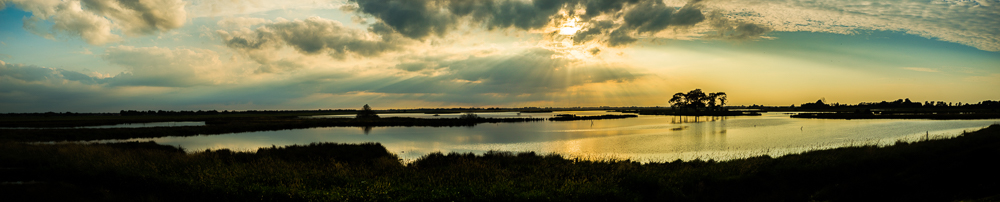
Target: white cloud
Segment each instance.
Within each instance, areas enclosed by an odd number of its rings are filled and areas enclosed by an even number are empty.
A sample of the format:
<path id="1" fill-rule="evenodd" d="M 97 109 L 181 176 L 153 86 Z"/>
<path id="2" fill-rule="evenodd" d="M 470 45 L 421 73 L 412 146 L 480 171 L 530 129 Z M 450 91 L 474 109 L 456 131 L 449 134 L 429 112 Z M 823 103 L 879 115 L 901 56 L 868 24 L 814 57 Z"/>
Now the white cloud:
<path id="1" fill-rule="evenodd" d="M 374 57 L 390 51 L 399 50 L 410 41 L 390 32 L 376 27 L 366 30 L 355 29 L 347 27 L 337 21 L 314 17 L 303 20 L 287 20 L 263 21 L 256 19 L 239 19 L 224 21 L 219 24 L 243 24 L 264 23 L 252 31 L 246 28 L 230 31 L 220 30 L 216 31 L 226 46 L 239 52 L 260 63 L 261 67 L 258 72 L 274 72 L 278 70 L 298 69 L 301 65 L 280 56 L 283 48 L 288 47 L 294 49 L 299 55 L 316 55 L 323 54 L 336 59 L 344 59 L 349 56 L 368 57 Z"/>
<path id="2" fill-rule="evenodd" d="M 794 31 L 825 32 L 843 34 L 853 34 L 860 30 L 873 30 L 902 31 L 907 33 L 940 40 L 959 43 L 989 51 L 1000 51 L 1000 30 L 995 28 L 1000 26 L 1000 9 L 995 1 L 974 1 L 952 0 L 917 1 L 898 0 L 876 1 L 845 0 L 711 0 L 703 3 L 707 10 L 720 10 L 729 18 L 767 26 L 777 31 Z"/>
<path id="3" fill-rule="evenodd" d="M 89 44 L 102 44 L 119 41 L 121 37 L 111 32 L 112 27 L 112 23 L 107 19 L 90 12 L 84 11 L 79 3 L 68 3 L 59 5 L 57 14 L 51 17 L 52 21 L 54 22 L 53 29 L 80 36 Z M 28 26 L 29 21 L 25 20 L 25 26 Z"/>
<path id="4" fill-rule="evenodd" d="M 18 8 L 32 13 L 32 17 L 24 19 L 24 28 L 33 33 L 51 39 L 57 33 L 64 33 L 80 37 L 90 44 L 99 45 L 114 42 L 121 40 L 121 36 L 114 31 L 118 30 L 129 36 L 152 34 L 161 31 L 165 31 L 181 27 L 186 22 L 185 2 L 178 0 L 117 1 L 113 0 L 68 0 L 64 1 L 54 0 L 0 0 L 0 7 L 12 5 Z M 51 21 L 53 26 L 49 28 L 40 26 L 40 21 Z"/>
<path id="5" fill-rule="evenodd" d="M 298 0 L 283 0 L 279 1 L 261 0 L 189 0 L 188 9 L 193 17 L 206 17 L 229 16 L 264 12 L 278 10 L 299 10 L 322 9 L 338 9 L 342 4 L 337 1 Z"/>

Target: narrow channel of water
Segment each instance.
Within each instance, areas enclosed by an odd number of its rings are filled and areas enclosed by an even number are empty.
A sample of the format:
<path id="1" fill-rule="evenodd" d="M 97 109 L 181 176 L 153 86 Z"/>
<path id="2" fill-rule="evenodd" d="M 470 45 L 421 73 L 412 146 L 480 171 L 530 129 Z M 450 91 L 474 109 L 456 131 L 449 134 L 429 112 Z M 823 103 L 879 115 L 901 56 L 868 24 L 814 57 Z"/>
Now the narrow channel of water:
<path id="1" fill-rule="evenodd" d="M 168 127 L 191 126 L 204 126 L 206 122 L 202 121 L 176 121 L 172 122 L 161 122 L 139 123 L 130 123 L 110 125 L 90 126 L 68 127 L 0 127 L 0 129 L 91 129 L 114 128 L 135 128 L 158 127 Z"/>

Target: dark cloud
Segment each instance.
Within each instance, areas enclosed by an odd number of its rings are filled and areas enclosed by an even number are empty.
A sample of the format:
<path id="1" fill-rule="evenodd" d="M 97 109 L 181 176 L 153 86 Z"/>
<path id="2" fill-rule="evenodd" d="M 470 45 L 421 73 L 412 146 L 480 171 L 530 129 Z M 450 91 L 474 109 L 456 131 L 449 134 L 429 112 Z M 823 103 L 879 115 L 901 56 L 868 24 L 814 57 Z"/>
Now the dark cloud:
<path id="1" fill-rule="evenodd" d="M 614 47 L 623 46 L 636 42 L 638 39 L 635 38 L 629 35 L 627 30 L 622 29 L 618 29 L 613 31 L 608 35 L 606 40 L 605 41 L 608 46 Z"/>
<path id="2" fill-rule="evenodd" d="M 442 35 L 446 33 L 452 26 L 455 22 L 454 16 L 441 10 L 434 0 L 351 0 L 358 4 L 358 11 L 368 14 L 378 19 L 383 23 L 391 27 L 398 32 L 404 35 L 412 38 L 421 39 L 433 34 Z"/>
<path id="3" fill-rule="evenodd" d="M 706 18 L 702 12 L 701 8 L 695 4 L 691 6 L 687 6 L 682 8 L 675 13 L 674 13 L 671 24 L 677 26 L 689 26 L 694 25 L 701 22 L 705 20 Z"/>
<path id="4" fill-rule="evenodd" d="M 603 35 L 608 34 L 615 26 L 614 22 L 610 21 L 591 21 L 583 30 L 579 31 L 575 34 L 573 38 L 574 44 L 581 44 L 590 41 L 598 39 Z"/>
<path id="5" fill-rule="evenodd" d="M 656 0 L 650 1 L 642 1 L 637 3 L 630 8 L 622 12 L 624 24 L 607 35 L 606 43 L 610 46 L 622 46 L 637 42 L 636 35 L 649 35 L 657 33 L 671 27 L 684 27 L 691 26 L 705 20 L 704 16 L 696 1 L 689 2 L 686 6 L 679 9 L 668 7 L 661 1 Z"/>
<path id="6" fill-rule="evenodd" d="M 590 0 L 581 2 L 579 3 L 585 7 L 586 14 L 581 16 L 583 19 L 588 20 L 593 17 L 606 14 L 614 14 L 619 12 L 624 9 L 625 6 L 629 4 L 634 4 L 639 2 L 642 0 Z"/>
<path id="7" fill-rule="evenodd" d="M 502 1 L 496 5 L 495 10 L 479 10 L 485 13 L 480 15 L 486 15 L 491 16 L 487 21 L 483 22 L 491 29 L 502 29 L 511 27 L 523 30 L 527 30 L 541 28 L 547 25 L 551 19 L 555 17 L 559 10 L 565 6 L 568 1 L 556 0 L 537 0 L 530 3 L 523 1 Z"/>
<path id="8" fill-rule="evenodd" d="M 530 1 L 508 0 L 484 0 L 480 1 L 458 0 L 350 0 L 358 5 L 357 11 L 373 17 L 405 36 L 416 39 L 422 39 L 433 35 L 442 36 L 455 27 L 458 22 L 458 18 L 469 16 L 473 22 L 481 25 L 490 30 L 495 29 L 515 28 L 525 30 L 540 28 L 546 26 L 554 15 L 571 1 L 559 0 L 544 0 Z"/>
<path id="9" fill-rule="evenodd" d="M 186 13 L 184 9 L 185 2 L 178 0 L 143 1 L 137 0 L 80 0 L 84 8 L 102 16 L 107 16 L 114 19 L 116 23 L 124 27 L 126 32 L 134 34 L 149 34 L 157 31 L 177 28 L 183 25 L 186 19 Z"/>
<path id="10" fill-rule="evenodd" d="M 404 36 L 415 39 L 423 39 L 429 36 L 443 36 L 463 22 L 491 30 L 502 29 L 534 30 L 546 27 L 566 17 L 560 10 L 573 16 L 577 8 L 582 8 L 587 12 L 579 15 L 582 23 L 587 23 L 587 28 L 576 34 L 573 42 L 578 43 L 596 41 L 621 46 L 637 41 L 636 36 L 654 34 L 672 26 L 688 26 L 703 22 L 705 18 L 695 0 L 682 8 L 669 7 L 660 0 L 537 0 L 531 1 L 511 0 L 350 0 L 358 5 L 356 11 L 363 15 L 370 16 Z M 595 17 L 602 15 L 610 16 L 612 20 L 591 20 Z"/>
<path id="11" fill-rule="evenodd" d="M 674 9 L 673 8 L 669 8 L 661 1 L 643 1 L 625 12 L 623 17 L 624 23 L 624 28 L 637 31 L 639 34 L 646 33 L 654 33 L 664 29 L 670 24 Z"/>
<path id="12" fill-rule="evenodd" d="M 746 40 L 757 39 L 770 32 L 772 29 L 764 26 L 746 22 L 731 20 L 715 12 L 711 17 L 712 19 L 711 25 L 715 32 L 715 34 L 707 36 L 710 38 L 714 38 L 736 40 Z"/>
<path id="13" fill-rule="evenodd" d="M 371 25 L 368 31 L 348 28 L 339 22 L 316 17 L 312 17 L 305 20 L 300 20 L 266 23 L 255 30 L 246 33 L 219 31 L 220 35 L 224 38 L 224 42 L 228 47 L 248 53 L 258 51 L 270 51 L 286 46 L 291 47 L 303 54 L 319 54 L 323 53 L 335 58 L 343 58 L 349 55 L 368 56 L 376 56 L 384 52 L 398 50 L 405 41 L 401 41 L 391 33 L 388 27 L 380 24 Z M 271 63 L 270 58 L 262 58 L 258 54 L 254 59 L 263 64 Z"/>

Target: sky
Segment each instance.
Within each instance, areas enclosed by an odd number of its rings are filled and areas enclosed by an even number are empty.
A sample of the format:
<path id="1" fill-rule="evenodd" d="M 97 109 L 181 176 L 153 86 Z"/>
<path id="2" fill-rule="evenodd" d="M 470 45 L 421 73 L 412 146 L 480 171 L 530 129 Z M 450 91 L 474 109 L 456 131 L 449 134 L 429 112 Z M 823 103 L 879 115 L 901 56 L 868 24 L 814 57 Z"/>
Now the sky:
<path id="1" fill-rule="evenodd" d="M 826 102 L 851 104 L 908 98 L 914 101 L 976 102 L 1000 99 L 1000 1 L 996 0 L 664 0 L 139 0 L 0 0 L 0 113 L 25 112 L 116 112 L 120 110 L 279 110 L 359 108 L 366 103 L 374 108 L 642 106 L 667 106 L 672 94 L 698 89 L 708 92 L 726 92 L 730 105 L 797 105 L 825 98 Z"/>

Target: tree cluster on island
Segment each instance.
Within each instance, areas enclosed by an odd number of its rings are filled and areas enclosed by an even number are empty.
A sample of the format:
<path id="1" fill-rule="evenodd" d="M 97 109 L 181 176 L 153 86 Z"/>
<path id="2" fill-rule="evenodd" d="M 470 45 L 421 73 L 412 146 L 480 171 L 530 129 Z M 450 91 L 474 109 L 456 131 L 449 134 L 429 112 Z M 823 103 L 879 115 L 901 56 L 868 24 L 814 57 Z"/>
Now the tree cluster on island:
<path id="1" fill-rule="evenodd" d="M 725 111 L 722 107 L 726 104 L 727 98 L 726 93 L 722 92 L 709 93 L 707 94 L 700 89 L 696 89 L 688 92 L 687 93 L 679 92 L 673 95 L 669 102 L 674 109 L 691 110 L 696 112 L 705 110 L 710 111 Z"/>

